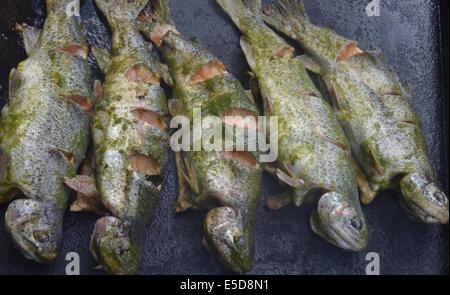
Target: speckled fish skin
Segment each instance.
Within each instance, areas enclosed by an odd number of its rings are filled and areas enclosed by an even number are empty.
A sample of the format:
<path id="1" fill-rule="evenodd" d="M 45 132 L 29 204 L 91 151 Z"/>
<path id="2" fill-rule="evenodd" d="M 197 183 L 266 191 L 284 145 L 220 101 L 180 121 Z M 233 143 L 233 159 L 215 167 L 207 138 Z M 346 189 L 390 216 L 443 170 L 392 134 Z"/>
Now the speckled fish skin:
<path id="1" fill-rule="evenodd" d="M 29 39 L 24 31 L 24 37 L 29 57 L 10 73 L 10 81 L 9 104 L 3 109 L 0 127 L 0 203 L 7 203 L 14 200 L 7 209 L 5 220 L 7 230 L 24 256 L 37 262 L 44 263 L 53 262 L 57 257 L 61 242 L 63 217 L 68 199 L 69 192 L 64 183 L 64 178 L 73 176 L 84 157 L 89 140 L 89 110 L 91 93 L 90 69 L 87 60 L 87 48 L 80 31 L 77 18 L 67 16 L 65 12 L 69 1 L 61 1 L 47 0 L 48 15 L 39 39 L 37 35 Z M 33 33 L 39 33 L 38 29 L 32 29 Z"/>
<path id="2" fill-rule="evenodd" d="M 421 130 L 421 122 L 410 102 L 411 95 L 402 86 L 397 75 L 384 61 L 381 52 L 366 52 L 358 48 L 356 42 L 345 38 L 328 29 L 321 28 L 310 23 L 307 17 L 301 0 L 281 0 L 276 4 L 265 9 L 266 22 L 299 42 L 318 65 L 317 70 L 326 83 L 334 101 L 335 110 L 350 140 L 353 152 L 366 175 L 361 175 L 362 202 L 370 203 L 378 191 L 389 188 L 400 188 L 402 192 L 401 204 L 411 218 L 427 223 L 448 223 L 449 216 L 448 205 L 448 198 L 438 186 L 429 160 L 427 146 Z"/>
<path id="3" fill-rule="evenodd" d="M 110 211 L 111 215 L 98 220 L 91 239 L 91 252 L 99 264 L 109 273 L 119 275 L 129 275 L 137 272 L 142 258 L 143 237 L 145 226 L 151 221 L 154 209 L 159 200 L 160 184 L 168 158 L 168 147 L 169 135 L 167 125 L 169 117 L 166 98 L 160 83 L 165 67 L 152 57 L 152 44 L 145 41 L 136 26 L 136 18 L 149 0 L 132 1 L 122 0 L 96 0 L 96 4 L 106 17 L 112 30 L 112 54 L 102 58 L 110 61 L 102 67 L 105 72 L 105 81 L 103 85 L 103 96 L 96 103 L 96 111 L 93 127 L 96 163 L 96 180 L 100 198 L 105 207 Z"/>
<path id="4" fill-rule="evenodd" d="M 249 272 L 253 265 L 254 245 L 253 228 L 257 206 L 260 198 L 261 176 L 262 172 L 253 153 L 245 152 L 225 153 L 201 149 L 203 151 L 185 152 L 177 155 L 177 165 L 180 192 L 177 207 L 178 212 L 189 208 L 209 210 L 204 223 L 204 245 L 215 254 L 226 268 L 238 273 Z M 173 99 L 170 106 L 172 116 L 181 115 L 190 118 L 192 123 L 193 108 L 201 108 L 203 118 L 210 115 L 221 117 L 229 111 L 238 110 L 258 117 L 258 112 L 250 93 L 244 90 L 237 79 L 225 71 L 223 64 L 197 43 L 183 39 L 178 33 L 171 20 L 167 1 L 152 1 L 153 8 L 142 15 L 141 25 L 143 33 L 156 42 L 161 41 L 160 46 L 164 61 L 168 65 L 174 81 Z M 210 65 L 219 69 L 216 73 L 206 73 L 204 79 L 193 79 Z M 208 128 L 204 127 L 202 131 L 207 132 Z"/>
<path id="5" fill-rule="evenodd" d="M 306 198 L 316 200 L 318 197 L 318 208 L 311 216 L 311 226 L 314 231 L 328 241 L 342 248 L 355 251 L 363 250 L 367 243 L 367 226 L 359 203 L 356 174 L 352 165 L 349 144 L 331 107 L 322 97 L 309 77 L 300 59 L 292 56 L 294 49 L 272 31 L 263 21 L 261 14 L 261 0 L 218 0 L 219 5 L 225 10 L 243 34 L 241 44 L 250 66 L 259 83 L 260 92 L 263 97 L 266 116 L 278 116 L 279 122 L 279 157 L 277 162 L 276 173 L 281 181 L 285 183 L 290 191 L 288 200 L 277 200 L 283 205 L 292 200 L 298 207 Z"/>

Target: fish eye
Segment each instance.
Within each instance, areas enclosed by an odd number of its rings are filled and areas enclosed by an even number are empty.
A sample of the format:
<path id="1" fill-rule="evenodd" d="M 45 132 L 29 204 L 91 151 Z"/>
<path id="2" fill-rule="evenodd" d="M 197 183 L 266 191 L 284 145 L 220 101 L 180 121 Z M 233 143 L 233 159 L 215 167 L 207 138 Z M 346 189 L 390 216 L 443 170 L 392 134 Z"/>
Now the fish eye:
<path id="1" fill-rule="evenodd" d="M 361 218 L 360 217 L 356 217 L 351 219 L 350 223 L 353 228 L 357 230 L 361 230 L 363 226 L 363 222 Z"/>

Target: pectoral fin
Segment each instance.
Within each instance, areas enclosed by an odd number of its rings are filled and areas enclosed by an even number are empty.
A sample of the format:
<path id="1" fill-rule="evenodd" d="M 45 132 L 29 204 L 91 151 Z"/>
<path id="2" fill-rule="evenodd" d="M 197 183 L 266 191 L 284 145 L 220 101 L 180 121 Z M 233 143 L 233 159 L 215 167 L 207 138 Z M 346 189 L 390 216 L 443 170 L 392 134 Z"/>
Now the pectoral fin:
<path id="1" fill-rule="evenodd" d="M 183 156 L 180 152 L 176 152 L 176 162 L 178 182 L 178 193 L 179 191 L 176 207 L 176 213 L 184 212 L 190 208 L 194 207 L 191 200 L 189 186 L 190 188 L 189 178 L 184 162 Z"/>
<path id="2" fill-rule="evenodd" d="M 25 48 L 27 55 L 30 55 L 37 43 L 41 34 L 41 29 L 25 24 L 21 24 L 23 25 L 16 24 L 15 29 L 15 31 L 21 34 L 23 39 Z"/>
<path id="3" fill-rule="evenodd" d="M 352 163 L 357 176 L 357 181 L 360 192 L 360 199 L 363 204 L 370 204 L 373 200 L 375 197 L 377 192 L 372 189 L 369 182 L 368 181 L 364 172 L 357 161 L 353 159 L 352 158 Z"/>
<path id="4" fill-rule="evenodd" d="M 307 69 L 314 73 L 319 74 L 322 72 L 322 68 L 321 67 L 313 58 L 308 55 L 305 54 L 298 57 L 298 59 L 305 67 Z"/>
<path id="5" fill-rule="evenodd" d="M 277 210 L 282 208 L 291 203 L 292 201 L 291 194 L 293 193 L 289 190 L 285 190 L 279 194 L 269 197 L 266 204 L 269 209 L 273 210 Z"/>
<path id="6" fill-rule="evenodd" d="M 93 46 L 92 51 L 93 54 L 96 59 L 101 71 L 105 74 L 108 70 L 111 64 L 111 58 L 109 50 L 96 47 L 94 47 Z"/>
<path id="7" fill-rule="evenodd" d="M 256 68 L 256 63 L 253 54 L 252 50 L 251 45 L 244 37 L 241 37 L 240 42 L 241 47 L 247 60 L 249 65 L 253 72 Z"/>
<path id="8" fill-rule="evenodd" d="M 84 211 L 95 212 L 101 214 L 105 213 L 105 210 L 100 199 L 98 191 L 96 187 L 95 181 L 92 177 L 84 175 L 78 175 L 73 178 L 66 178 L 65 181 L 66 185 L 77 193 L 77 198 L 70 208 L 71 212 L 80 212 Z"/>

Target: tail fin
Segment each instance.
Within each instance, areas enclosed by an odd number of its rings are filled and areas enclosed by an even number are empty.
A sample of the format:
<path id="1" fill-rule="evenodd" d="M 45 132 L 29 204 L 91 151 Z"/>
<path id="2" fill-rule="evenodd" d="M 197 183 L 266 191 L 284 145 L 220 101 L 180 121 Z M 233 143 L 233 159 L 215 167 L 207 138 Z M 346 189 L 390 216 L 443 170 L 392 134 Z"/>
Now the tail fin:
<path id="1" fill-rule="evenodd" d="M 150 0 L 136 0 L 132 1 L 126 0 L 95 0 L 98 7 L 101 11 L 107 18 L 110 22 L 116 19 L 122 20 L 135 21 L 140 13 L 145 7 Z"/>
<path id="2" fill-rule="evenodd" d="M 292 32 L 292 25 L 289 25 L 293 22 L 297 24 L 301 24 L 309 21 L 306 13 L 304 5 L 303 0 L 279 0 L 275 3 L 264 7 L 263 12 L 263 19 L 268 25 L 281 32 L 288 36 L 293 37 L 294 32 Z"/>
<path id="3" fill-rule="evenodd" d="M 143 12 L 139 15 L 138 22 L 138 26 L 141 32 L 147 36 L 151 40 L 159 47 L 162 42 L 162 38 L 167 32 L 171 31 L 175 33 L 179 34 L 175 26 L 171 16 L 170 11 L 168 0 L 151 0 L 151 7 L 147 6 Z"/>
<path id="4" fill-rule="evenodd" d="M 79 1 L 69 0 L 46 0 L 46 5 L 47 13 L 50 14 L 60 14 L 64 13 L 69 17 L 73 16 L 77 16 L 77 12 L 81 11 L 80 10 L 80 3 Z"/>
<path id="5" fill-rule="evenodd" d="M 246 30 L 249 20 L 252 19 L 257 18 L 262 16 L 262 0 L 217 0 L 217 2 L 222 8 L 230 17 L 235 24 L 244 34 L 247 33 Z"/>

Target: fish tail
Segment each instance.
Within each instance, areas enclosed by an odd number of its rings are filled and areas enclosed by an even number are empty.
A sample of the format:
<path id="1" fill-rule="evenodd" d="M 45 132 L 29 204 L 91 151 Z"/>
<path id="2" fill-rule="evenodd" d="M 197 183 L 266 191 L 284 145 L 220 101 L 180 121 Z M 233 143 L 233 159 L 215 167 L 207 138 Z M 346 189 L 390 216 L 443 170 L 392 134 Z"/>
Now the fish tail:
<path id="1" fill-rule="evenodd" d="M 278 0 L 278 1 L 263 8 L 263 19 L 268 25 L 290 37 L 295 38 L 296 36 L 294 35 L 293 28 L 301 28 L 305 24 L 309 22 L 305 9 L 304 5 L 303 0 Z"/>
<path id="2" fill-rule="evenodd" d="M 159 47 L 162 43 L 162 39 L 165 34 L 170 31 L 179 34 L 174 24 L 173 20 L 171 16 L 169 4 L 167 0 L 151 0 L 151 5 L 147 6 L 138 17 L 138 27 L 141 32 L 149 39 L 153 41 L 153 43 Z"/>
<path id="3" fill-rule="evenodd" d="M 95 0 L 96 4 L 101 11 L 107 18 L 109 22 L 120 21 L 126 20 L 134 22 L 138 16 L 145 7 L 148 4 L 149 0 L 136 0 L 132 1 L 126 0 Z"/>
<path id="4" fill-rule="evenodd" d="M 52 11 L 50 10 L 59 9 L 69 9 L 71 8 L 70 5 L 78 5 L 79 7 L 80 1 L 74 0 L 46 0 L 46 2 L 47 10 Z"/>
<path id="5" fill-rule="evenodd" d="M 222 8 L 230 17 L 237 27 L 245 34 L 249 34 L 249 24 L 256 19 L 261 18 L 262 22 L 262 0 L 217 0 L 217 2 Z"/>

